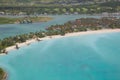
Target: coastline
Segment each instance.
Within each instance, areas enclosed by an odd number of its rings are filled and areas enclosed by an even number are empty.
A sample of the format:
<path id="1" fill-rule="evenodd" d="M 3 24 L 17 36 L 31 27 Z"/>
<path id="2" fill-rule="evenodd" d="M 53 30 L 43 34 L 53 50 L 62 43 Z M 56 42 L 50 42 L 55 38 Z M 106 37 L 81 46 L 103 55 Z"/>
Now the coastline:
<path id="1" fill-rule="evenodd" d="M 102 30 L 88 31 L 80 32 L 68 33 L 63 36 L 59 35 L 48 36 L 43 38 L 39 38 L 40 41 L 48 40 L 53 39 L 62 38 L 67 37 L 78 36 L 82 35 L 95 34 L 105 33 L 116 32 L 120 32 L 120 29 L 102 29 Z M 17 44 L 19 48 L 25 46 L 32 44 L 30 43 L 38 42 L 38 40 L 36 39 L 32 39 L 30 40 L 25 41 L 27 42 L 21 43 L 15 43 Z M 16 45 L 8 47 L 7 46 L 6 50 L 8 53 L 13 50 L 16 50 Z M 0 55 L 4 55 L 4 53 L 0 54 Z"/>

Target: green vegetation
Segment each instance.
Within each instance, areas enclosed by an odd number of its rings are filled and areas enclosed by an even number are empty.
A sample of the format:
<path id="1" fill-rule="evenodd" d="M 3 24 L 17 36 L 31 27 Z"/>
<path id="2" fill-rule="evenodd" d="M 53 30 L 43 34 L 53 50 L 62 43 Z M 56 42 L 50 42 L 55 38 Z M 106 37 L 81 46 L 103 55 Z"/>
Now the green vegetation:
<path id="1" fill-rule="evenodd" d="M 109 13 L 118 12 L 120 11 L 120 2 L 118 1 L 113 1 L 109 2 L 101 3 L 97 4 L 99 3 L 95 4 L 91 4 L 79 5 L 70 5 L 72 4 L 65 5 L 57 4 L 59 5 L 53 4 L 48 4 L 32 5 L 26 5 L 20 6 L 22 5 L 18 6 L 20 5 L 0 6 L 0 11 L 5 13 L 6 14 L 10 14 L 15 15 L 20 13 L 21 12 L 25 12 L 27 15 L 32 14 L 45 14 L 43 13 L 52 14 L 63 14 L 67 13 L 72 14 L 76 13 L 81 14 L 92 14 L 96 13 L 109 12 Z"/>
<path id="2" fill-rule="evenodd" d="M 5 80 L 3 79 L 5 75 L 5 71 L 4 73 L 3 69 L 0 68 L 0 80 Z"/>
<path id="3" fill-rule="evenodd" d="M 21 3 L 19 2 L 23 3 L 30 2 L 28 3 L 33 2 L 37 2 L 35 1 L 40 2 L 45 2 L 43 3 L 47 2 L 45 3 L 58 2 L 62 2 L 66 3 L 71 2 L 78 2 L 76 3 L 83 2 L 98 2 L 109 1 L 113 1 L 111 0 L 73 0 L 75 1 L 71 0 L 0 0 L 0 2 L 5 2 L 6 3 L 13 2 L 17 2 Z"/>
<path id="4" fill-rule="evenodd" d="M 25 41 L 30 39 L 37 38 L 42 38 L 46 36 L 58 35 L 62 35 L 63 36 L 67 33 L 79 32 L 84 31 L 93 30 L 108 29 L 120 28 L 120 19 L 114 18 L 103 18 L 99 19 L 93 18 L 80 18 L 82 19 L 77 19 L 74 21 L 70 21 L 62 25 L 57 25 L 51 26 L 47 28 L 46 29 L 45 31 L 41 31 L 33 33 L 34 32 L 32 32 L 28 34 L 17 35 L 13 37 L 6 38 L 2 40 L 0 40 L 0 52 L 2 53 L 6 53 L 5 47 L 6 49 L 7 47 L 15 45 L 16 43 L 20 43 L 27 42 Z"/>
<path id="5" fill-rule="evenodd" d="M 9 24 L 20 23 L 20 21 L 27 20 L 31 20 L 33 22 L 46 22 L 50 20 L 52 20 L 52 18 L 50 17 L 31 17 L 17 18 L 10 18 L 4 17 L 0 17 L 0 24 Z"/>
<path id="6" fill-rule="evenodd" d="M 0 17 L 0 24 L 10 24 L 14 23 L 17 19 L 10 18 Z"/>

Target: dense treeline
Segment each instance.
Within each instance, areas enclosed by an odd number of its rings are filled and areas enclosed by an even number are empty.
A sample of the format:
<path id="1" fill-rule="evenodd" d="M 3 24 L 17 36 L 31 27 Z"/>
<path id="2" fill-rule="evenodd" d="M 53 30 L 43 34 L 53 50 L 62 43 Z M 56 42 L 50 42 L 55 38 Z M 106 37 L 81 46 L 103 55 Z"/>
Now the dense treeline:
<path id="1" fill-rule="evenodd" d="M 113 28 L 111 29 L 116 28 L 120 28 L 120 19 L 112 18 L 103 18 L 99 19 L 91 18 L 80 18 L 82 19 L 78 19 L 74 21 L 70 21 L 66 23 L 63 25 L 58 25 L 52 26 L 47 28 L 47 31 L 50 35 L 50 32 L 53 36 L 53 34 L 56 35 L 60 34 L 62 32 L 66 33 L 77 32 L 82 31 L 93 30 L 97 30 L 107 28 L 105 29 Z"/>
<path id="2" fill-rule="evenodd" d="M 11 2 L 15 2 L 24 3 L 28 2 L 27 3 L 34 2 L 38 1 L 36 2 L 42 2 L 46 3 L 44 2 L 48 3 L 55 2 L 53 3 L 58 2 L 65 2 L 63 3 L 72 2 L 70 3 L 75 2 L 79 3 L 82 2 L 100 2 L 113 1 L 111 0 L 73 0 L 75 1 L 71 0 L 0 0 L 0 2 L 8 3 Z"/>
<path id="3" fill-rule="evenodd" d="M 23 5 L 27 6 L 25 5 L 30 6 L 32 5 L 33 6 L 48 5 L 82 5 L 91 4 L 102 3 L 114 1 L 120 1 L 118 0 L 0 0 L 0 5 L 3 6 L 12 6 L 10 5 L 15 6 L 25 6 Z"/>
<path id="4" fill-rule="evenodd" d="M 120 2 L 118 1 L 112 1 L 110 2 L 103 3 L 99 4 L 85 5 L 75 5 L 77 6 L 73 5 L 75 6 L 69 5 L 62 5 L 64 6 L 58 5 L 44 5 L 40 6 L 42 5 L 36 6 L 2 6 L 0 7 L 0 11 L 10 14 L 10 13 L 13 14 L 18 14 L 20 12 L 25 12 L 27 14 L 46 14 L 44 13 L 49 14 L 67 14 L 65 13 L 72 14 L 92 14 L 97 13 L 108 12 L 110 13 L 115 12 L 119 12 L 120 10 Z"/>
<path id="5" fill-rule="evenodd" d="M 77 19 L 74 21 L 70 21 L 62 25 L 53 25 L 47 28 L 46 29 L 45 31 L 41 31 L 33 33 L 34 32 L 28 33 L 30 34 L 17 35 L 13 37 L 6 38 L 2 40 L 0 40 L 0 52 L 3 53 L 5 52 L 5 48 L 16 44 L 17 43 L 27 42 L 25 41 L 31 39 L 35 38 L 38 39 L 38 38 L 42 38 L 46 36 L 57 35 L 65 35 L 67 33 L 77 32 L 84 31 L 93 30 L 108 29 L 120 28 L 120 19 L 114 18 L 103 18 L 99 19 L 93 18 L 80 18 L 82 19 Z"/>

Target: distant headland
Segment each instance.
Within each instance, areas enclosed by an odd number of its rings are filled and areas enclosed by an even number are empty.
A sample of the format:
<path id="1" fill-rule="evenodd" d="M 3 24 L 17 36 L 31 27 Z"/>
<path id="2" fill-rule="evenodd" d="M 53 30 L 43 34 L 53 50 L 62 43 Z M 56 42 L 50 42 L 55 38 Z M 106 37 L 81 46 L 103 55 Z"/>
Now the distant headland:
<path id="1" fill-rule="evenodd" d="M 27 24 L 39 22 L 45 22 L 49 21 L 53 19 L 52 17 L 37 17 L 39 16 L 32 17 L 29 16 L 25 17 L 16 17 L 18 18 L 14 17 L 10 18 L 12 17 L 0 17 L 0 24 Z"/>

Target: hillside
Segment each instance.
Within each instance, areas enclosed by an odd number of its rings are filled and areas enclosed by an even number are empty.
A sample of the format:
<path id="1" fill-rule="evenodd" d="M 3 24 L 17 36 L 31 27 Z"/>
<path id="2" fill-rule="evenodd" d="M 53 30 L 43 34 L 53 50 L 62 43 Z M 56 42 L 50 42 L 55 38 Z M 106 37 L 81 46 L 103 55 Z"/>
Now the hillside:
<path id="1" fill-rule="evenodd" d="M 47 4 L 55 6 L 56 5 L 67 5 L 65 4 L 69 5 L 67 4 L 74 5 L 84 5 L 88 4 L 101 3 L 112 1 L 120 1 L 118 0 L 0 0 L 0 6 L 37 6 L 44 5 L 45 7 L 45 4 L 49 5 Z"/>
<path id="2" fill-rule="evenodd" d="M 14 2 L 97 2 L 110 1 L 115 1 L 113 0 L 0 0 L 1 3 L 5 3 Z"/>
<path id="3" fill-rule="evenodd" d="M 112 1 L 108 2 L 103 2 L 101 3 L 100 1 L 100 4 L 95 4 L 97 3 L 92 4 L 88 2 L 84 3 L 85 2 L 77 3 L 72 3 L 70 4 L 66 3 L 62 3 L 60 4 L 56 2 L 57 3 L 48 2 L 50 3 L 45 3 L 43 2 L 39 3 L 37 2 L 36 4 L 32 4 L 28 2 L 29 3 L 25 2 L 27 3 L 17 2 L 18 3 L 12 2 L 7 2 L 9 3 L 5 5 L 1 4 L 0 5 L 0 12 L 1 12 L 0 14 L 5 15 L 23 15 L 38 14 L 46 14 L 44 15 L 49 14 L 92 14 L 96 13 L 97 14 L 105 12 L 111 13 L 115 12 L 119 12 L 120 10 L 120 3 L 119 1 L 115 2 L 117 1 Z M 50 0 L 52 1 L 54 0 Z M 62 1 L 64 0 L 60 0 Z"/>

